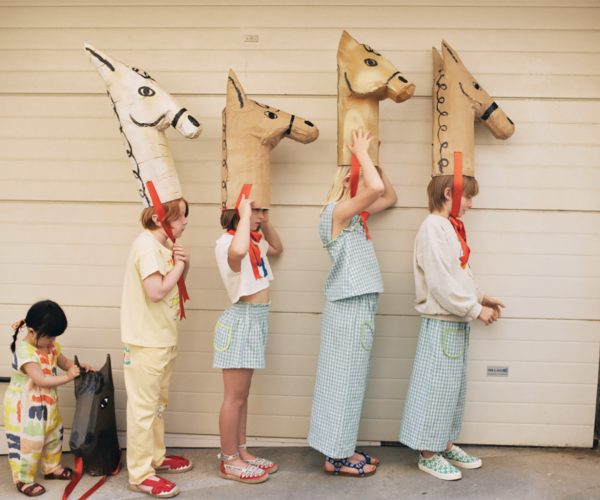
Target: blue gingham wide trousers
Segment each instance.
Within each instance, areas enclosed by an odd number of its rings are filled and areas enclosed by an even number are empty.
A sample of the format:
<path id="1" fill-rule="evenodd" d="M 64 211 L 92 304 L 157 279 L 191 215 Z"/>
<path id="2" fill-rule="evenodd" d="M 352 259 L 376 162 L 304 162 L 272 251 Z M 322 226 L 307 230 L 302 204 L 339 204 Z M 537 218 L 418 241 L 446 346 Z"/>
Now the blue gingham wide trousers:
<path id="1" fill-rule="evenodd" d="M 354 454 L 357 438 L 364 397 L 367 386 L 374 332 L 374 321 L 378 298 L 377 292 L 335 301 L 326 301 L 322 319 L 320 348 L 308 439 L 308 445 L 331 458 L 345 458 Z"/>
<path id="2" fill-rule="evenodd" d="M 415 450 L 442 451 L 446 449 L 447 442 L 456 440 L 461 429 L 465 403 L 467 375 L 467 356 L 469 343 L 470 325 L 465 322 L 452 322 L 422 317 L 418 343 L 401 425 L 399 441 Z"/>

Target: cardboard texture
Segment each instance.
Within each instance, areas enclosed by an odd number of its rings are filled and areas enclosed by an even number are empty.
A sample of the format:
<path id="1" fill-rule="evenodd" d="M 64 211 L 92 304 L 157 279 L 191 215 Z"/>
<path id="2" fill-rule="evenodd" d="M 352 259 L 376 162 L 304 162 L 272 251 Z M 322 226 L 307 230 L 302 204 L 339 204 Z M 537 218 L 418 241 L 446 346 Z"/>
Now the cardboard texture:
<path id="1" fill-rule="evenodd" d="M 338 166 L 351 166 L 351 153 L 347 146 L 352 142 L 352 131 L 360 127 L 369 131 L 373 137 L 369 150 L 370 156 L 375 165 L 379 166 L 379 101 L 388 98 L 397 103 L 403 102 L 413 96 L 416 86 L 409 82 L 397 69 L 393 64 L 369 46 L 358 42 L 344 30 L 339 43 L 337 56 L 338 74 Z"/>
<path id="2" fill-rule="evenodd" d="M 233 209 L 243 186 L 248 183 L 252 185 L 250 196 L 256 208 L 270 208 L 270 187 L 269 183 L 270 163 L 270 152 L 283 138 L 287 137 L 304 144 L 309 143 L 317 139 L 319 132 L 314 124 L 302 118 L 254 101 L 247 97 L 235 73 L 230 69 L 227 82 L 226 106 L 223 111 L 222 168 L 222 209 Z"/>
<path id="3" fill-rule="evenodd" d="M 99 51 L 90 45 L 85 43 L 85 51 L 107 86 L 107 92 L 118 120 L 127 155 L 131 162 L 139 194 L 145 207 L 153 206 L 145 183 L 152 181 L 162 203 L 183 197 L 182 191 L 173 160 L 165 135 L 165 130 L 171 125 L 186 138 L 197 138 L 201 132 L 201 124 L 177 103 L 175 99 L 159 87 L 153 78 L 147 73 L 136 68 L 131 68 Z"/>
<path id="4" fill-rule="evenodd" d="M 433 150 L 432 177 L 442 175 L 454 175 L 454 153 L 458 152 L 462 153 L 463 176 L 475 176 L 474 144 L 474 120 L 481 121 L 497 139 L 508 139 L 513 133 L 515 128 L 513 123 L 497 105 L 493 99 L 481 86 L 463 64 L 458 55 L 446 42 L 442 40 L 442 55 L 433 47 L 433 88 L 432 92 L 433 106 Z"/>

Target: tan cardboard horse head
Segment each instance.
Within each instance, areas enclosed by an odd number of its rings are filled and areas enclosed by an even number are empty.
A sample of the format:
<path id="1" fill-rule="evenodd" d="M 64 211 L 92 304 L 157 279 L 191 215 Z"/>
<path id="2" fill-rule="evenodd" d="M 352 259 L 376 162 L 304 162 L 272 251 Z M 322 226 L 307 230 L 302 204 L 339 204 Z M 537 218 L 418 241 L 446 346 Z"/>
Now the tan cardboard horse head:
<path id="1" fill-rule="evenodd" d="M 379 165 L 378 159 L 379 147 L 379 101 L 388 98 L 398 103 L 406 100 L 413 96 L 416 86 L 409 82 L 397 69 L 393 64 L 369 46 L 358 42 L 344 30 L 339 43 L 337 56 L 338 72 L 338 166 L 349 166 L 351 162 L 351 153 L 347 147 L 352 141 L 352 131 L 360 127 L 369 131 L 373 137 L 369 150 L 369 154 L 375 165 Z"/>
<path id="2" fill-rule="evenodd" d="M 107 92 L 118 120 L 126 151 L 133 167 L 133 173 L 138 185 L 138 191 L 144 205 L 148 207 L 153 205 L 147 186 L 147 181 L 152 181 L 162 203 L 177 199 L 183 196 L 173 159 L 164 132 L 169 126 L 173 126 L 179 133 L 188 138 L 196 138 L 201 132 L 201 124 L 163 90 L 149 74 L 136 68 L 131 68 L 99 51 L 86 43 L 84 46 L 90 60 L 103 79 L 107 87 Z"/>
<path id="3" fill-rule="evenodd" d="M 221 190 L 222 194 L 222 209 L 233 209 L 243 186 L 248 183 L 252 185 L 250 196 L 256 208 L 270 208 L 270 186 L 269 182 L 270 160 L 270 152 L 283 138 L 288 137 L 301 143 L 309 143 L 317 139 L 319 132 L 312 122 L 297 116 L 257 102 L 248 98 L 235 73 L 231 69 L 228 74 L 226 104 L 223 111 L 222 174 Z"/>
<path id="4" fill-rule="evenodd" d="M 462 154 L 462 174 L 475 177 L 474 146 L 474 121 L 479 120 L 499 139 L 507 139 L 513 134 L 515 126 L 512 122 L 466 68 L 455 50 L 442 40 L 442 55 L 433 47 L 433 153 L 432 176 L 447 175 L 454 175 L 454 163 L 455 153 Z"/>

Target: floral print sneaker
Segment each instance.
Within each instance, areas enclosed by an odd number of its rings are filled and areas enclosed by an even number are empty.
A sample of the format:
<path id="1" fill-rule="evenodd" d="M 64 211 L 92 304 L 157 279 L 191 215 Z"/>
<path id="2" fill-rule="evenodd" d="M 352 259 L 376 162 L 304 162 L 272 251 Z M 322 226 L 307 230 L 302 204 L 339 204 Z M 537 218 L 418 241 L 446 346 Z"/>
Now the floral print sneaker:
<path id="1" fill-rule="evenodd" d="M 452 464 L 459 467 L 467 469 L 474 469 L 482 467 L 482 462 L 480 458 L 470 455 L 462 449 L 456 445 L 453 445 L 451 449 L 442 453 L 443 458 L 444 458 Z"/>
<path id="2" fill-rule="evenodd" d="M 461 472 L 455 467 L 449 463 L 446 459 L 442 457 L 440 453 L 435 453 L 431 458 L 425 458 L 421 453 L 419 456 L 418 468 L 421 470 L 430 474 L 437 478 L 444 480 L 457 480 L 462 478 Z"/>

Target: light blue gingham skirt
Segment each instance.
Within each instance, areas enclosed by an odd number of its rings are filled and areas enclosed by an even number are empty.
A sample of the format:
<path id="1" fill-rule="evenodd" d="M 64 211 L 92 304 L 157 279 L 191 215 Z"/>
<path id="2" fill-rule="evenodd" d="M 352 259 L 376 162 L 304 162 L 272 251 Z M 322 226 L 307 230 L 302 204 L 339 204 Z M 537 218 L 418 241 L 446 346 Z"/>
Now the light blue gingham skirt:
<path id="1" fill-rule="evenodd" d="M 329 457 L 338 459 L 352 456 L 355 450 L 364 397 L 367 386 L 374 332 L 374 323 L 378 297 L 378 293 L 371 293 L 332 302 L 326 301 L 322 319 L 320 348 L 308 439 L 308 445 Z"/>
<path id="2" fill-rule="evenodd" d="M 460 432 L 463 418 L 466 392 L 467 372 L 467 356 L 469 343 L 470 323 L 445 321 L 424 317 L 422 319 L 417 348 L 407 396 L 404 407 L 399 439 L 404 444 L 415 450 L 442 451 L 446 449 L 447 442 L 456 440 Z"/>
<path id="3" fill-rule="evenodd" d="M 268 324 L 269 304 L 252 304 L 239 301 L 224 311 L 216 324 L 214 334 L 214 346 L 213 367 L 227 369 L 239 368 L 260 369 L 265 368 L 265 352 L 268 336 Z"/>

